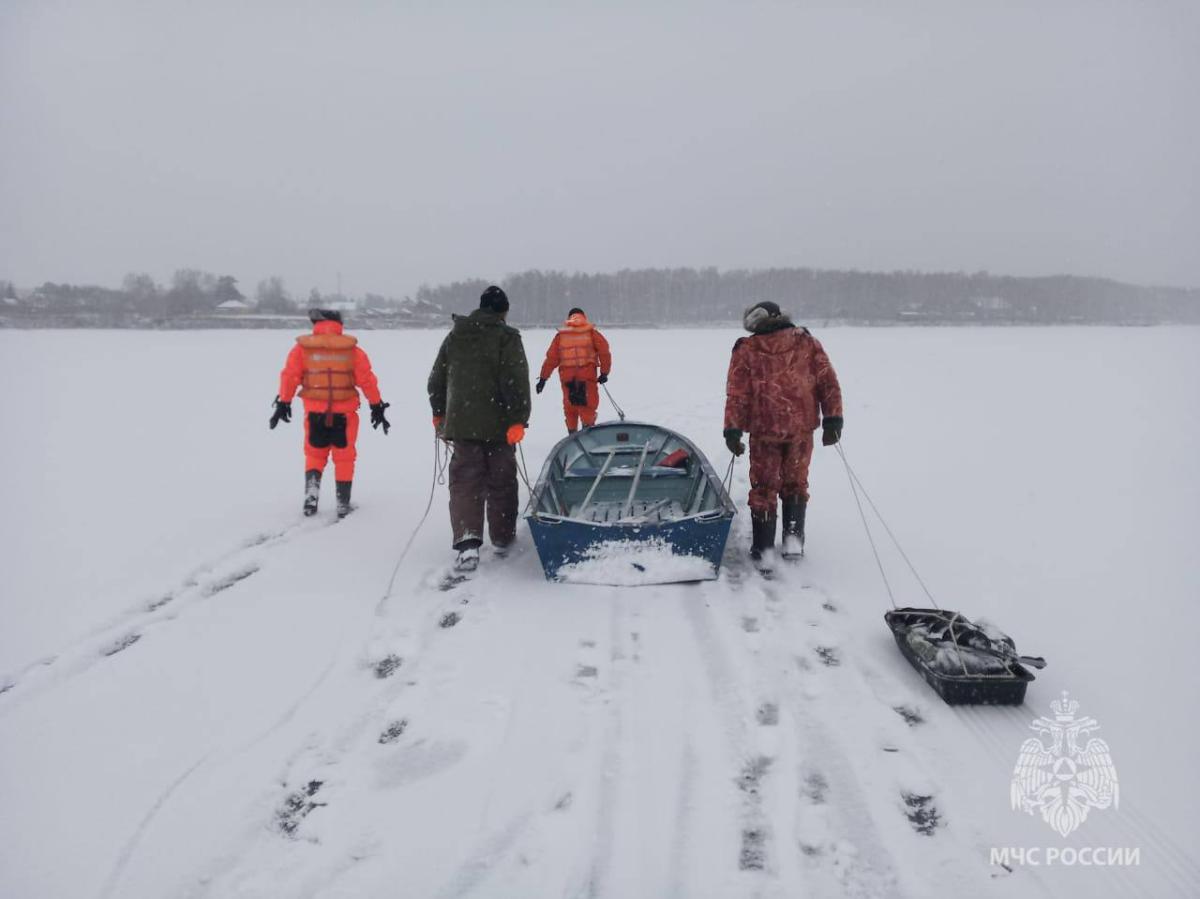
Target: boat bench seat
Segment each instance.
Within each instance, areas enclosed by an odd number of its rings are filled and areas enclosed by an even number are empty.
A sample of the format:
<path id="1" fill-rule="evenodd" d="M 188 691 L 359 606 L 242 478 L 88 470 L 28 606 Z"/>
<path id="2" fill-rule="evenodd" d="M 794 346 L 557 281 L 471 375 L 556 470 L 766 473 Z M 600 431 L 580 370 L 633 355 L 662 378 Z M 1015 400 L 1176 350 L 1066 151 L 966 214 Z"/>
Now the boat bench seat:
<path id="1" fill-rule="evenodd" d="M 648 466 L 642 470 L 642 478 L 665 478 L 689 477 L 687 469 L 670 467 Z M 599 474 L 601 469 L 596 467 L 572 467 L 564 472 L 564 478 L 582 478 L 595 479 Z M 610 468 L 604 476 L 609 477 L 633 477 L 636 467 Z"/>
<path id="2" fill-rule="evenodd" d="M 584 520 L 600 523 L 614 523 L 642 518 L 651 523 L 658 523 L 682 518 L 685 514 L 682 504 L 675 500 L 664 503 L 660 501 L 639 499 L 634 501 L 628 520 L 622 516 L 625 505 L 624 501 L 592 502 L 587 509 Z M 570 517 L 577 517 L 580 508 L 576 505 L 571 510 Z"/>

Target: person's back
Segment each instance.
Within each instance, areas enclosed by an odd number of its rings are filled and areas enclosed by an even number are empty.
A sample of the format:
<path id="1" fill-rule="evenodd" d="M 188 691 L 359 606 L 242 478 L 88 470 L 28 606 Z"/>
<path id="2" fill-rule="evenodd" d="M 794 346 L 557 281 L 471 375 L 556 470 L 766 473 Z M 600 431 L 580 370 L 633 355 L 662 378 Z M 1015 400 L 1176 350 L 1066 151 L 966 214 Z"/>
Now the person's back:
<path id="1" fill-rule="evenodd" d="M 459 553 L 455 566 L 461 570 L 473 570 L 478 564 L 485 514 L 490 538 L 498 553 L 504 553 L 515 539 L 518 499 L 515 445 L 523 439 L 530 412 L 529 368 L 519 331 L 504 322 L 510 303 L 499 287 L 491 287 L 482 295 L 479 308 L 467 316 L 455 316 L 453 328 L 442 342 L 427 383 L 434 428 L 454 447 L 449 469 L 450 509 L 454 549 Z"/>
<path id="2" fill-rule="evenodd" d="M 338 517 L 343 517 L 349 512 L 359 421 L 360 389 L 371 407 L 373 427 L 383 426 L 385 435 L 390 427 L 384 413 L 390 404 L 383 402 L 369 359 L 354 337 L 344 334 L 341 315 L 338 311 L 314 309 L 309 314 L 313 327 L 312 334 L 298 336 L 280 375 L 280 385 L 269 427 L 274 428 L 279 421 L 290 422 L 292 400 L 298 389 L 306 413 L 304 425 L 305 485 L 304 515 L 311 516 L 317 512 L 322 473 L 331 455 L 335 469 Z"/>
<path id="3" fill-rule="evenodd" d="M 832 397 L 827 397 L 829 361 L 819 342 L 804 327 L 790 327 L 766 333 L 740 338 L 734 350 L 733 374 L 730 393 L 743 408 L 734 416 L 746 422 L 745 430 L 761 437 L 782 440 L 809 433 L 819 426 L 822 399 L 828 409 Z"/>
<path id="4" fill-rule="evenodd" d="M 581 425 L 589 427 L 595 424 L 599 402 L 598 385 L 606 383 L 612 366 L 612 357 L 608 341 L 587 317 L 580 307 L 571 308 L 566 320 L 556 333 L 549 346 L 539 375 L 536 390 L 540 394 L 554 370 L 558 369 L 562 388 L 564 417 L 568 432 L 573 433 Z"/>
<path id="5" fill-rule="evenodd" d="M 491 309 L 480 308 L 465 316 L 453 316 L 454 326 L 444 340 L 429 380 L 429 392 L 434 415 L 445 418 L 440 432 L 447 440 L 470 440 L 493 441 L 504 440 L 510 424 L 528 421 L 530 410 L 528 368 L 519 331 L 505 323 L 502 315 Z"/>
<path id="6" fill-rule="evenodd" d="M 774 548 L 778 505 L 782 499 L 784 526 L 784 557 L 794 557 L 803 554 L 805 518 L 809 496 L 808 474 L 813 446 L 813 432 L 820 426 L 823 430 L 822 443 L 827 446 L 838 442 L 843 425 L 841 391 L 835 371 L 820 343 L 805 328 L 797 327 L 778 305 L 769 301 L 758 303 L 746 310 L 742 324 L 751 335 L 735 341 L 727 377 L 724 436 L 730 451 L 739 456 L 745 448 L 741 437 L 750 432 L 750 505 L 753 535 L 751 556 L 759 561 Z"/>

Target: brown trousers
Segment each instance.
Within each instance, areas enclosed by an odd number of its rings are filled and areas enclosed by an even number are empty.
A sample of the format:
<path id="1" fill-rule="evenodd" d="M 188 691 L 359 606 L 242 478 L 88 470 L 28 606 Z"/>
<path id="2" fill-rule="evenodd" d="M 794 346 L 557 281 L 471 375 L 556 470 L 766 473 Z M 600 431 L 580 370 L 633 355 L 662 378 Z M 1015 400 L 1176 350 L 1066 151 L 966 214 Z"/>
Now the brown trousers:
<path id="1" fill-rule="evenodd" d="M 515 540 L 518 508 L 518 490 L 515 448 L 504 442 L 455 440 L 449 468 L 450 517 L 453 531 L 453 545 L 456 550 L 482 545 L 485 507 L 489 534 L 492 545 L 506 546 Z"/>
<path id="2" fill-rule="evenodd" d="M 776 511 L 779 497 L 801 496 L 808 500 L 808 474 L 813 448 L 813 438 L 811 433 L 786 442 L 758 439 L 751 433 L 749 446 L 750 458 L 750 480 L 749 505 L 752 512 L 771 514 Z"/>

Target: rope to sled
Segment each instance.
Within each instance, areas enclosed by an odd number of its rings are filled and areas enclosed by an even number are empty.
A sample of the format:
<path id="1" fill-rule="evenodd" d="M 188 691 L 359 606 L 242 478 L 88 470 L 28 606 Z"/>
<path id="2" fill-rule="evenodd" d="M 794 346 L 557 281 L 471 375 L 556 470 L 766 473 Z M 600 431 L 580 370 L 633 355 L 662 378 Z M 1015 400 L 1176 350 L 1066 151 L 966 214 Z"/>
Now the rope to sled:
<path id="1" fill-rule="evenodd" d="M 855 483 L 862 493 L 897 550 L 934 608 L 941 609 L 926 584 L 866 490 L 858 476 L 849 464 L 840 441 L 837 445 L 838 452 L 846 468 L 853 490 Z M 855 497 L 857 502 L 857 491 Z M 862 510 L 860 504 L 860 515 Z"/>
<path id="2" fill-rule="evenodd" d="M 837 446 L 838 452 L 846 468 L 848 478 L 855 501 L 873 554 L 893 608 L 898 608 L 891 586 L 878 551 L 859 496 L 854 477 L 839 440 Z"/>
<path id="3" fill-rule="evenodd" d="M 621 407 L 616 402 L 608 389 L 606 384 L 601 384 L 601 386 L 610 403 L 618 414 L 620 421 L 624 421 L 626 417 L 625 413 Z"/>
<path id="4" fill-rule="evenodd" d="M 731 494 L 732 490 L 734 468 L 737 457 L 732 452 L 725 476 L 722 480 L 722 484 L 727 494 Z"/>
<path id="5" fill-rule="evenodd" d="M 433 475 L 429 498 L 425 509 L 419 521 L 409 537 L 394 566 L 385 592 L 378 601 L 376 608 L 376 615 L 381 612 L 388 599 L 392 596 L 399 571 L 417 536 L 428 517 L 432 508 L 433 500 L 438 486 L 446 484 L 445 472 L 448 467 L 451 453 L 447 446 L 443 454 L 443 442 L 435 430 L 434 441 Z"/>

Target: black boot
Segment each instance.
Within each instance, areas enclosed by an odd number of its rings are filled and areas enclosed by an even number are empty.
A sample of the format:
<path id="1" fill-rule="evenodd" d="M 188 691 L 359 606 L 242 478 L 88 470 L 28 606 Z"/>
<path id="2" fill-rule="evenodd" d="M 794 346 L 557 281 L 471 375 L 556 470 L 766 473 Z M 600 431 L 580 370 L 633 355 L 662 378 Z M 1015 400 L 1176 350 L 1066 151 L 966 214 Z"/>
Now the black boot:
<path id="1" fill-rule="evenodd" d="M 801 495 L 783 497 L 782 504 L 783 526 L 783 558 L 793 559 L 803 556 L 805 537 L 804 531 L 807 499 Z"/>
<path id="2" fill-rule="evenodd" d="M 777 516 L 772 513 L 752 513 L 752 539 L 751 558 L 756 561 L 762 560 L 764 553 L 773 550 L 775 543 Z"/>
<path id="3" fill-rule="evenodd" d="M 351 495 L 352 481 L 336 481 L 337 515 L 339 519 L 346 517 L 351 511 L 350 499 Z"/>
<path id="4" fill-rule="evenodd" d="M 321 470 L 305 470 L 305 495 L 303 507 L 303 513 L 307 518 L 317 514 L 322 474 Z"/>

